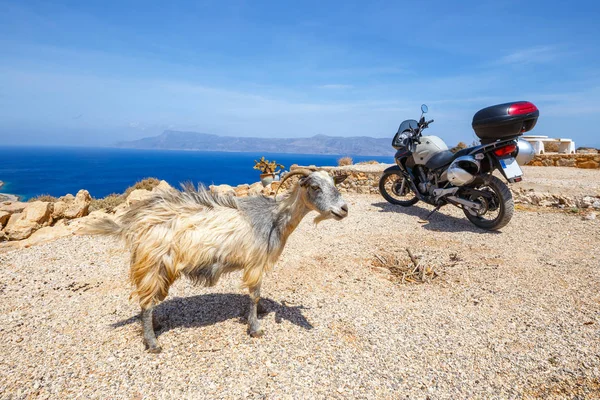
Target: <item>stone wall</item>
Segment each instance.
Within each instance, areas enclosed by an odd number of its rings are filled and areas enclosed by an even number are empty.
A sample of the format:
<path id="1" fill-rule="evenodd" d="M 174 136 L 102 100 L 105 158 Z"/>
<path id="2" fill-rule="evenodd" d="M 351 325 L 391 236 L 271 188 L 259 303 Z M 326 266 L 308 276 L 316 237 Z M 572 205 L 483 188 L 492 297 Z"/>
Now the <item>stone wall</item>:
<path id="1" fill-rule="evenodd" d="M 545 154 L 541 155 L 536 155 L 532 161 L 526 165 L 535 166 L 553 166 L 572 167 L 590 169 L 600 168 L 600 154 Z"/>

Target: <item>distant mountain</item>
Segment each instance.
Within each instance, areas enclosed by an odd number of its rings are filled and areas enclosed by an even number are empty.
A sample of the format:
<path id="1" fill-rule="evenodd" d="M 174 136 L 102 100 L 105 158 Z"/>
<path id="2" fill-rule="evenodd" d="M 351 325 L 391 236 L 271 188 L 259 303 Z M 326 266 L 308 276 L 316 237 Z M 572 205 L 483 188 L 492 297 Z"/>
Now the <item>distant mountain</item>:
<path id="1" fill-rule="evenodd" d="M 376 138 L 363 136 L 359 137 L 338 137 L 319 135 L 307 138 L 263 138 L 241 137 L 229 137 L 193 132 L 171 131 L 164 131 L 161 135 L 137 140 L 117 143 L 114 147 L 125 148 L 149 149 L 214 151 L 231 152 L 285 153 L 310 154 L 356 155 L 373 156 L 387 156 L 393 154 L 393 149 L 391 145 L 391 138 Z"/>

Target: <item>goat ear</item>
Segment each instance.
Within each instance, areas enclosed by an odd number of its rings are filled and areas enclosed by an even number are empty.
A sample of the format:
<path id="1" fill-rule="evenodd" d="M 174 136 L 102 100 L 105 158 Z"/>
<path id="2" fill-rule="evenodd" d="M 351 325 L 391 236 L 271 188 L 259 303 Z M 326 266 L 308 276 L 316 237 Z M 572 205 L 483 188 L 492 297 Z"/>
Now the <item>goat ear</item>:
<path id="1" fill-rule="evenodd" d="M 310 181 L 310 176 L 307 176 L 300 178 L 298 182 L 301 187 L 304 187 L 308 185 Z"/>
<path id="2" fill-rule="evenodd" d="M 345 181 L 348 176 L 349 175 L 338 175 L 334 177 L 334 183 L 337 185 Z"/>

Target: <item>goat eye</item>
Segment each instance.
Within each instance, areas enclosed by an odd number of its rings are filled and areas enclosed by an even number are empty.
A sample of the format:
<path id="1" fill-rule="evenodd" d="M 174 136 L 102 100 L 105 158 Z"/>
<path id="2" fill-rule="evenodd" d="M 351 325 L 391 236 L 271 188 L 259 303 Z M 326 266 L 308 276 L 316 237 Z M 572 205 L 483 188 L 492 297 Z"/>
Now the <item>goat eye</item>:
<path id="1" fill-rule="evenodd" d="M 315 190 L 316 191 L 320 190 L 320 187 L 317 185 L 311 185 L 311 189 Z"/>

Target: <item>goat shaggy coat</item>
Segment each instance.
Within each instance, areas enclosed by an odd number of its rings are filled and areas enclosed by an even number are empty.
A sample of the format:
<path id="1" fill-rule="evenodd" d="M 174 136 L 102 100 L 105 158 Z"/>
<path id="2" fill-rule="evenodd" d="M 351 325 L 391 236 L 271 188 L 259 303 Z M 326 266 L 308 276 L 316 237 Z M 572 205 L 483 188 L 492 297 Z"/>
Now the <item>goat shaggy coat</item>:
<path id="1" fill-rule="evenodd" d="M 214 286 L 222 274 L 238 270 L 243 270 L 243 286 L 250 290 L 253 308 L 249 317 L 250 333 L 254 336 L 262 335 L 255 315 L 263 275 L 273 267 L 284 248 L 287 239 L 308 212 L 313 210 L 319 212 L 316 222 L 328 218 L 343 219 L 347 214 L 347 206 L 334 186 L 334 180 L 327 173 L 302 170 L 293 172 L 287 175 L 303 175 L 299 182 L 294 187 L 289 196 L 280 202 L 261 196 L 238 199 L 234 197 L 214 194 L 202 187 L 185 186 L 183 191 L 170 190 L 160 191 L 150 198 L 135 205 L 116 221 L 108 218 L 97 221 L 88 226 L 87 233 L 116 235 L 121 237 L 130 251 L 130 278 L 134 288 L 132 295 L 141 305 L 145 340 L 151 351 L 160 351 L 151 326 L 152 308 L 166 297 L 171 284 L 183 275 L 196 283 L 208 286 Z M 335 182 L 342 182 L 343 177 Z"/>

